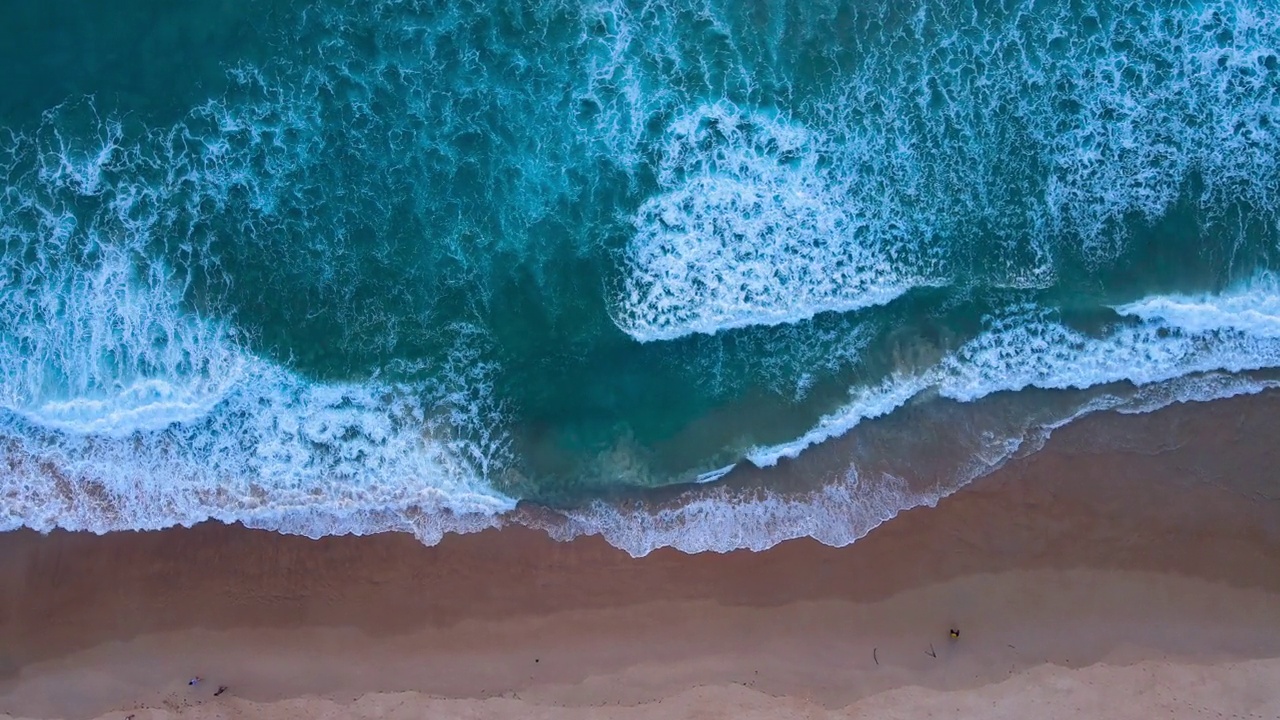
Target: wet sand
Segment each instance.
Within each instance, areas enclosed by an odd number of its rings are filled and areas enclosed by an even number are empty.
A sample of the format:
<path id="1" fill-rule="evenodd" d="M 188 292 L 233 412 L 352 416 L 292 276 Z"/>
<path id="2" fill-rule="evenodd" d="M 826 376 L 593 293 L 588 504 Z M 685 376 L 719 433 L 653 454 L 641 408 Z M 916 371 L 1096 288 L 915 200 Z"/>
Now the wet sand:
<path id="1" fill-rule="evenodd" d="M 1045 447 L 931 507 L 908 511 L 846 549 L 793 540 L 766 552 L 686 555 L 666 549 L 637 560 L 593 537 L 562 544 L 520 527 L 447 538 L 434 548 L 403 535 L 309 539 L 212 524 L 153 533 L 87 534 L 14 532 L 0 536 L 0 717 L 126 718 L 479 717 L 509 718 L 1184 717 L 1280 717 L 1280 393 L 1175 407 L 1146 416 L 1097 415 L 1060 430 Z"/>

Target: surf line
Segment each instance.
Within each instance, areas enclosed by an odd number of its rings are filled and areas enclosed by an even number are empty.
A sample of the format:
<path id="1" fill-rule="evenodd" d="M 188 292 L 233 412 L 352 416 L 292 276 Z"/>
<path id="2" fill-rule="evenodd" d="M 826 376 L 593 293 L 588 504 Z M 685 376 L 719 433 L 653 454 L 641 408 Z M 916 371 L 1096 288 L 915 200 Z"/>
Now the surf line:
<path id="1" fill-rule="evenodd" d="M 697 476 L 693 481 L 697 484 L 704 484 L 713 482 L 723 477 L 733 470 L 737 466 L 736 462 L 721 468 L 703 473 Z"/>

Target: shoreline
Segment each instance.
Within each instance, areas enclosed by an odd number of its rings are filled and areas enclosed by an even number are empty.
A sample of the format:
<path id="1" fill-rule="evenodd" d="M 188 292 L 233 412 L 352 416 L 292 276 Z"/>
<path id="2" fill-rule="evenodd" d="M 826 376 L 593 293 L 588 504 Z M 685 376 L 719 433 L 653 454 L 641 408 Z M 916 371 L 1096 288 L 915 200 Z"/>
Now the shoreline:
<path id="1" fill-rule="evenodd" d="M 514 526 L 447 538 L 430 548 L 403 534 L 309 539 L 210 523 L 191 528 L 109 534 L 11 532 L 0 536 L 0 717 L 244 717 L 373 716 L 427 711 L 487 717 L 580 716 L 656 717 L 675 708 L 742 706 L 765 717 L 894 714 L 898 709 L 1037 696 L 1026 689 L 1051 682 L 1094 688 L 1157 677 L 1235 678 L 1249 691 L 1223 694 L 1231 682 L 1174 683 L 1243 712 L 1279 708 L 1280 638 L 1280 447 L 1280 392 L 1175 406 L 1144 415 L 1096 414 L 1056 431 L 1044 447 L 928 507 L 907 510 L 847 548 L 833 548 L 803 538 L 760 552 L 687 555 L 666 547 L 637 560 L 594 535 L 560 543 L 537 531 Z M 207 678 L 196 689 L 185 686 L 191 674 Z"/>

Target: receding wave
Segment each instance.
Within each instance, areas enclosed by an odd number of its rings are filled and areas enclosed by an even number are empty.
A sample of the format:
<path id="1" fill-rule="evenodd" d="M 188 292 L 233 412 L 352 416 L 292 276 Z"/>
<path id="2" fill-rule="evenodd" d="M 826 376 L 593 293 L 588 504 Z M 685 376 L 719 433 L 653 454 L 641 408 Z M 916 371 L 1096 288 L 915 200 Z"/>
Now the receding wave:
<path id="1" fill-rule="evenodd" d="M 554 537 L 567 540 L 580 535 L 598 535 L 637 558 L 666 546 L 688 552 L 762 551 L 787 540 L 807 537 L 837 548 L 851 544 L 906 509 L 932 505 L 971 481 L 988 474 L 1010 460 L 1038 451 L 1054 430 L 1094 412 L 1148 413 L 1178 402 L 1208 401 L 1256 393 L 1280 386 L 1280 381 L 1211 373 L 1145 386 L 1130 394 L 1103 393 L 1066 403 L 1055 414 L 1015 425 L 969 428 L 960 442 L 953 443 L 958 452 L 946 453 L 935 440 L 920 450 L 951 462 L 942 474 L 920 488 L 893 471 L 862 472 L 857 462 L 844 462 L 844 471 L 826 478 L 820 488 L 808 490 L 739 489 L 725 486 L 690 490 L 680 502 L 620 506 L 600 501 L 567 512 L 552 522 L 540 517 L 520 521 L 546 530 Z M 950 426 L 939 437 L 958 434 Z"/>
<path id="2" fill-rule="evenodd" d="M 1040 307 L 1023 307 L 986 319 L 987 329 L 934 366 L 889 377 L 877 386 L 850 389 L 852 401 L 837 412 L 827 415 L 806 435 L 782 445 L 752 449 L 747 458 L 756 465 L 769 466 L 784 457 L 794 457 L 807 447 L 847 432 L 861 422 L 889 414 L 914 398 L 927 393 L 960 402 L 972 402 L 993 394 L 1033 388 L 1054 390 L 1083 389 L 1117 383 L 1146 386 L 1194 374 L 1258 370 L 1280 366 L 1280 336 L 1274 332 L 1274 323 L 1280 320 L 1274 294 L 1264 290 L 1276 287 L 1269 275 L 1242 289 L 1215 296 L 1206 295 L 1193 302 L 1177 297 L 1155 296 L 1115 308 L 1118 315 L 1142 318 L 1140 323 L 1117 321 L 1100 337 L 1091 337 L 1053 319 L 1052 313 Z"/>

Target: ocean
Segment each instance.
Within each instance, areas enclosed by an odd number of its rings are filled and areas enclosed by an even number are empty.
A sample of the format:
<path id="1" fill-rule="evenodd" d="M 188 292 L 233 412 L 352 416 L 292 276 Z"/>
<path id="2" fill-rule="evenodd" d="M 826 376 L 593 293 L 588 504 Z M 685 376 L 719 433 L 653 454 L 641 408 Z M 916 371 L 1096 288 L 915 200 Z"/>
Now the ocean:
<path id="1" fill-rule="evenodd" d="M 0 98 L 0 529 L 115 531 L 219 521 L 313 536 L 406 530 L 423 540 L 515 522 L 544 528 L 560 539 L 594 532 L 635 556 L 666 546 L 690 552 L 766 548 L 795 536 L 847 545 L 906 508 L 930 504 L 1015 457 L 1036 451 L 1051 431 L 1095 410 L 1130 412 L 1261 391 L 1280 381 L 1280 5 L 1266 1 L 1026 0 L 892 1 L 557 0 L 544 2 L 257 0 L 199 2 L 48 0 L 0 9 L 0 59 L 11 71 Z"/>

